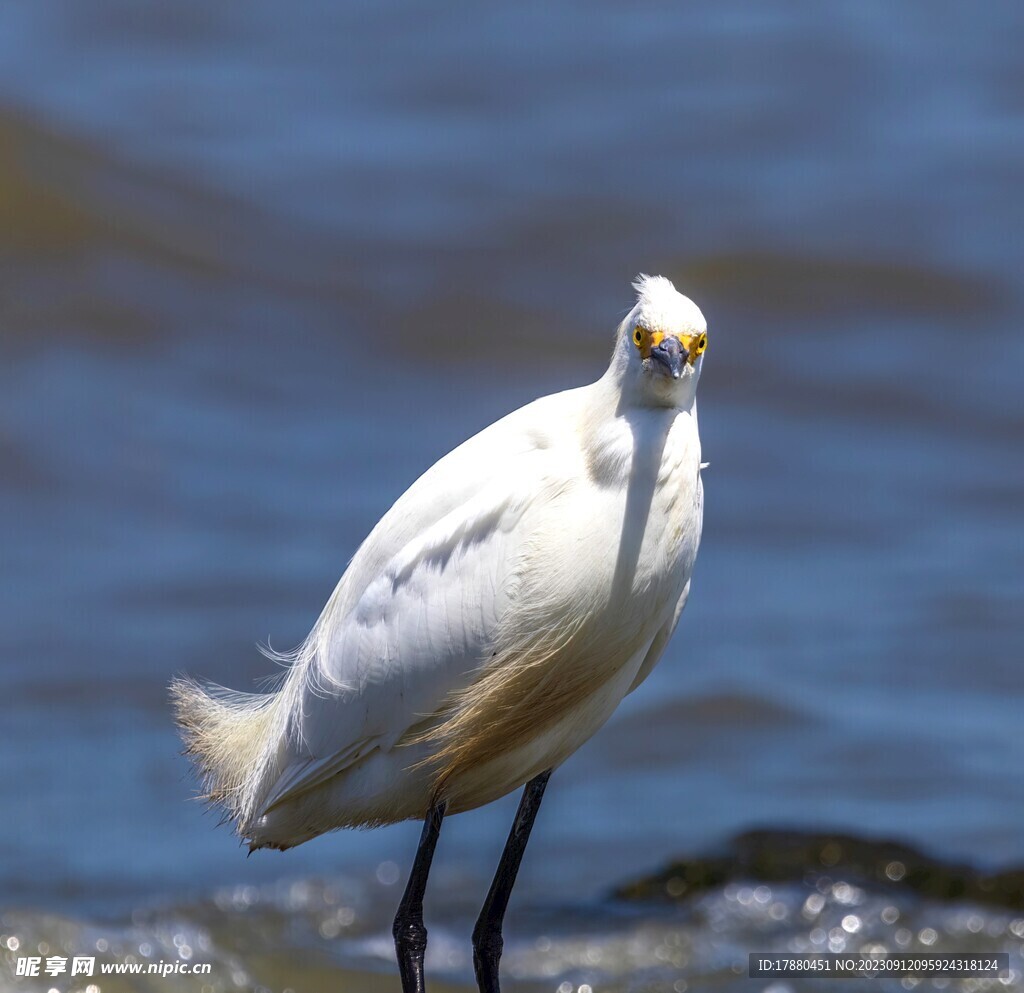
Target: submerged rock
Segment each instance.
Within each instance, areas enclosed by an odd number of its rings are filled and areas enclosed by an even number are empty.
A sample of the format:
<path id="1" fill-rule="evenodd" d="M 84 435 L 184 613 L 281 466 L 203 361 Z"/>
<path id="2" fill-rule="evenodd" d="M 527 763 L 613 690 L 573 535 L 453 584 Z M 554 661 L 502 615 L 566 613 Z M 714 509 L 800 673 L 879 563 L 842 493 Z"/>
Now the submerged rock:
<path id="1" fill-rule="evenodd" d="M 911 891 L 934 900 L 972 901 L 1013 909 L 1024 909 L 1024 866 L 998 871 L 985 871 L 970 865 L 940 860 L 904 843 L 835 833 L 776 829 L 746 831 L 733 839 L 727 853 L 677 861 L 652 875 L 619 886 L 614 893 L 615 898 L 639 901 L 678 901 L 738 879 L 768 882 L 812 882 L 823 876 L 840 877 L 870 889 Z"/>

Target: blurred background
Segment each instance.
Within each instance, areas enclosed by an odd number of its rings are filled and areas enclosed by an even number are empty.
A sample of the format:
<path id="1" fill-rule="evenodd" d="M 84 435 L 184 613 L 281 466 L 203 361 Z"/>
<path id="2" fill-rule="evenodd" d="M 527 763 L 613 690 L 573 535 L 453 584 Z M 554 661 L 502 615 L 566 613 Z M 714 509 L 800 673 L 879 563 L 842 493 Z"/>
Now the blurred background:
<path id="1" fill-rule="evenodd" d="M 827 889 L 809 911 L 803 888 L 723 886 L 679 905 L 628 907 L 607 892 L 673 857 L 719 850 L 735 832 L 758 824 L 900 838 L 945 859 L 993 867 L 1024 860 L 1024 735 L 1021 730 L 1024 299 L 1024 9 L 1018 3 L 820 2 L 430 4 L 38 0 L 0 7 L 0 461 L 3 703 L 0 709 L 0 947 L 9 962 L 30 948 L 214 962 L 205 989 L 396 989 L 388 929 L 419 826 L 328 836 L 286 854 L 245 854 L 199 803 L 166 707 L 167 680 L 183 669 L 244 690 L 273 671 L 255 643 L 287 649 L 303 638 L 361 539 L 407 484 L 463 438 L 537 395 L 597 378 L 638 271 L 666 274 L 705 311 L 711 335 L 700 400 L 706 491 L 705 535 L 688 611 L 660 667 L 603 732 L 554 775 L 509 920 L 507 972 L 529 990 L 753 989 L 733 966 L 767 946 L 852 948 L 868 934 L 896 949 L 985 939 L 1020 956 L 1023 913 Z M 514 811 L 515 798 L 447 822 L 428 906 L 431 973 L 461 989 L 472 977 L 467 936 Z M 199 989 L 196 979 L 167 978 L 151 988 Z M 63 991 L 82 981 L 65 977 L 34 981 Z"/>

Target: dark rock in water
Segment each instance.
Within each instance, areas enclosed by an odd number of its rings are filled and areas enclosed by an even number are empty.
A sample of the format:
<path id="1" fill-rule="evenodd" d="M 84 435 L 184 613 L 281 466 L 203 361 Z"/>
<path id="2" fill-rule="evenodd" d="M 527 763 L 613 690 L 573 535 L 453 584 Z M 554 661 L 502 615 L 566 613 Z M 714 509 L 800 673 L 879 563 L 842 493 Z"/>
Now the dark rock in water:
<path id="1" fill-rule="evenodd" d="M 734 880 L 753 880 L 765 882 L 814 882 L 822 876 L 846 880 L 867 888 L 910 891 L 933 900 L 966 900 L 1014 909 L 1024 909 L 1024 866 L 989 873 L 969 865 L 941 861 L 904 843 L 833 833 L 773 829 L 751 830 L 735 837 L 727 854 L 678 861 L 650 876 L 620 886 L 613 895 L 619 899 L 651 901 L 679 901 Z"/>

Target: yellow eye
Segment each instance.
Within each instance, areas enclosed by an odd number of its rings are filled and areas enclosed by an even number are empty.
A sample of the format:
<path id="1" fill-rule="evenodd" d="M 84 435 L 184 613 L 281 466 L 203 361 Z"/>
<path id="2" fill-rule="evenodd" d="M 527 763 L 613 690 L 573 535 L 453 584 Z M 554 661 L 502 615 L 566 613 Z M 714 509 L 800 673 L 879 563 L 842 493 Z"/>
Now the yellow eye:
<path id="1" fill-rule="evenodd" d="M 706 333 L 702 333 L 697 342 L 695 348 L 695 353 L 698 355 L 703 353 L 707 347 L 707 337 Z"/>
<path id="2" fill-rule="evenodd" d="M 633 340 L 636 346 L 641 346 L 643 339 L 643 332 L 640 327 L 636 327 L 633 334 Z"/>

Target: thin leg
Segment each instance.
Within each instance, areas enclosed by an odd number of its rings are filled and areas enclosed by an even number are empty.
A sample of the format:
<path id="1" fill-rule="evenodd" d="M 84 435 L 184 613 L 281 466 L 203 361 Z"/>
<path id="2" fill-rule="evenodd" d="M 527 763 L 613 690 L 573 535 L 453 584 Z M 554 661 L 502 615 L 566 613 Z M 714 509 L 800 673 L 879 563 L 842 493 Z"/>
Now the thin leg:
<path id="1" fill-rule="evenodd" d="M 521 862 L 551 771 L 547 770 L 527 783 L 498 867 L 473 932 L 474 968 L 480 993 L 499 993 L 499 962 L 503 946 L 502 927 L 504 917 Z"/>
<path id="2" fill-rule="evenodd" d="M 447 804 L 443 802 L 430 809 L 425 820 L 413 866 L 393 926 L 394 937 L 403 993 L 424 993 L 424 957 L 427 941 L 427 931 L 423 921 L 423 898 L 435 848 Z"/>

